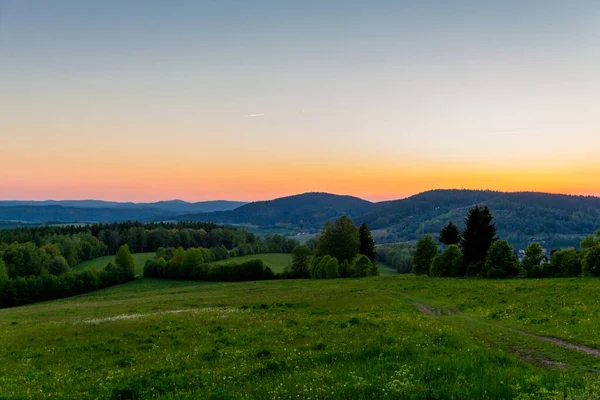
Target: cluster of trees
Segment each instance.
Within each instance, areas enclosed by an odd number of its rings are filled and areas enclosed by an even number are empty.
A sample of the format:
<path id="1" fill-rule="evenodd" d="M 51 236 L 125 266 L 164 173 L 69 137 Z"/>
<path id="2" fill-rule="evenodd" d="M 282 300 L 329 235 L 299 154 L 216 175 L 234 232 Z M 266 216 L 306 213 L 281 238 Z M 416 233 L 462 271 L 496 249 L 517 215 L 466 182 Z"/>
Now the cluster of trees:
<path id="1" fill-rule="evenodd" d="M 163 247 L 181 247 L 185 249 L 193 247 L 213 248 L 221 245 L 233 252 L 234 256 L 262 253 L 283 252 L 290 253 L 297 244 L 296 240 L 277 235 L 268 235 L 262 240 L 255 235 L 243 229 L 230 228 L 207 222 L 150 223 L 146 224 L 138 222 L 125 222 L 123 223 L 60 226 L 46 226 L 31 228 L 21 228 L 9 230 L 0 230 L 0 243 L 10 244 L 31 242 L 40 247 L 46 244 L 65 240 L 69 238 L 75 240 L 79 237 L 83 242 L 100 243 L 101 249 L 86 257 L 91 251 L 84 248 L 77 251 L 81 261 L 109 254 L 114 254 L 120 246 L 127 244 L 133 253 L 146 252 L 154 252 Z"/>
<path id="2" fill-rule="evenodd" d="M 59 275 L 70 270 L 70 267 L 84 261 L 105 255 L 107 250 L 106 245 L 88 233 L 78 233 L 72 236 L 60 235 L 53 235 L 46 238 L 41 246 L 37 246 L 35 242 L 24 242 L 0 243 L 0 257 L 7 266 L 9 278 L 24 277 L 32 275 L 39 276 L 44 271 L 49 272 L 54 275 Z"/>
<path id="3" fill-rule="evenodd" d="M 25 276 L 9 276 L 9 269 L 4 261 L 0 259 L 0 308 L 15 306 L 76 295 L 118 284 L 134 279 L 135 262 L 126 244 L 117 251 L 114 261 L 109 263 L 102 271 L 89 268 L 73 272 L 69 271 L 65 261 L 59 257 L 52 260 L 49 264 L 56 263 L 56 266 L 50 266 L 36 274 L 32 274 Z M 57 274 L 51 273 L 54 267 L 61 272 Z M 31 247 L 31 242 L 25 246 Z"/>
<path id="4" fill-rule="evenodd" d="M 299 244 L 296 240 L 277 235 L 268 235 L 262 240 L 245 230 L 228 228 L 210 223 L 189 222 L 183 223 L 162 223 L 144 224 L 135 222 L 108 224 L 97 224 L 85 226 L 48 226 L 7 230 L 0 230 L 0 273 L 2 296 L 0 303 L 3 307 L 74 295 L 120 283 L 134 278 L 132 252 L 158 251 L 160 259 L 169 260 L 180 256 L 187 249 L 194 249 L 187 258 L 200 251 L 202 264 L 237 256 L 260 253 L 280 252 L 289 253 Z M 118 258 L 101 272 L 93 270 L 71 271 L 72 267 L 84 261 L 107 255 L 116 254 Z M 208 279 L 217 279 L 222 275 L 227 281 L 234 278 L 214 268 Z M 250 263 L 227 271 L 256 270 L 255 264 Z M 252 279 L 263 279 L 256 276 L 271 277 L 272 271 L 264 269 L 262 274 L 251 273 Z M 129 258 L 122 256 L 123 252 L 129 254 Z M 246 276 L 244 272 L 240 272 L 239 276 Z"/>
<path id="5" fill-rule="evenodd" d="M 230 257 L 273 252 L 289 253 L 299 244 L 296 240 L 277 235 L 267 235 L 263 240 L 245 230 L 228 228 L 209 223 L 175 223 L 143 224 L 136 222 L 98 224 L 87 226 L 40 227 L 9 230 L 0 230 L 0 257 L 6 264 L 10 278 L 20 277 L 39 276 L 43 270 L 58 276 L 79 263 L 109 254 L 115 254 L 119 247 L 126 245 L 134 252 L 155 251 L 161 248 L 210 248 L 214 254 L 207 255 L 207 261 L 213 261 Z"/>
<path id="6" fill-rule="evenodd" d="M 522 261 L 522 266 L 527 277 L 541 278 L 544 277 L 572 277 L 584 275 L 585 276 L 600 276 L 600 229 L 596 234 L 587 237 L 581 242 L 579 251 L 572 248 L 551 251 L 549 260 L 543 253 L 541 246 L 537 243 L 533 243 L 528 246 Z"/>
<path id="7" fill-rule="evenodd" d="M 375 263 L 376 257 L 375 244 L 370 231 L 366 224 L 362 224 L 358 229 L 350 218 L 344 216 L 333 222 L 328 221 L 325 225 L 323 231 L 316 240 L 313 246 L 297 246 L 292 253 L 292 266 L 284 273 L 287 278 L 306 278 L 327 279 L 378 275 L 379 271 Z"/>
<path id="8" fill-rule="evenodd" d="M 492 222 L 493 218 L 488 206 L 475 206 L 468 211 L 465 221 L 465 229 L 461 232 L 459 228 L 451 222 L 441 230 L 438 240 L 447 247 L 442 253 L 438 253 L 438 246 L 431 235 L 427 235 L 418 241 L 413 257 L 413 272 L 417 274 L 426 274 L 439 277 L 456 277 L 473 276 L 493 278 L 500 278 L 515 277 L 522 274 L 521 266 L 509 243 L 496 237 L 496 226 Z"/>
<path id="9" fill-rule="evenodd" d="M 600 276 L 600 229 L 595 236 L 586 237 L 581 243 L 581 249 L 565 249 L 552 251 L 549 260 L 538 242 L 529 244 L 520 262 L 509 243 L 496 237 L 496 229 L 489 207 L 476 206 L 470 209 L 465 220 L 465 229 L 462 231 L 451 222 L 442 229 L 438 238 L 439 242 L 446 246 L 445 250 L 439 253 L 437 244 L 431 235 L 426 235 L 418 241 L 413 257 L 413 272 L 417 274 L 426 274 L 439 277 L 455 277 L 474 276 L 492 278 L 526 277 L 530 278 L 588 276 Z"/>
<path id="10" fill-rule="evenodd" d="M 185 250 L 180 247 L 176 249 L 171 248 L 159 249 L 155 258 L 146 262 L 144 269 L 144 277 L 178 279 L 224 281 L 243 281 L 273 279 L 275 276 L 269 267 L 265 267 L 262 260 L 258 259 L 237 263 L 233 262 L 221 265 L 211 265 L 207 262 L 216 261 L 214 250 L 198 247 Z M 226 249 L 221 255 L 227 255 Z"/>

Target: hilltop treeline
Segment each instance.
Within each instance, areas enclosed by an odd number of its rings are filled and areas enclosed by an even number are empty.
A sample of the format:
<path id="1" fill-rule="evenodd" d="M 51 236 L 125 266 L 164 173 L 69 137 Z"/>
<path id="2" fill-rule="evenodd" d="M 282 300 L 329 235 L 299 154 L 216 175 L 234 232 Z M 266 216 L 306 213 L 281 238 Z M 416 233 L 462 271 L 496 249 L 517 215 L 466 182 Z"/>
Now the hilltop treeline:
<path id="1" fill-rule="evenodd" d="M 447 247 L 440 253 L 435 240 L 431 235 L 426 235 L 418 241 L 413 254 L 413 273 L 441 277 L 462 277 L 469 276 L 491 278 L 503 278 L 524 277 L 528 278 L 588 276 L 600 276 L 600 230 L 594 235 L 585 238 L 581 243 L 581 249 L 566 249 L 551 251 L 549 259 L 540 244 L 533 242 L 527 247 L 520 261 L 508 241 L 499 239 L 496 235 L 496 227 L 490 209 L 486 206 L 475 206 L 469 210 L 465 219 L 465 227 L 462 231 L 450 221 L 440 232 L 438 241 Z"/>

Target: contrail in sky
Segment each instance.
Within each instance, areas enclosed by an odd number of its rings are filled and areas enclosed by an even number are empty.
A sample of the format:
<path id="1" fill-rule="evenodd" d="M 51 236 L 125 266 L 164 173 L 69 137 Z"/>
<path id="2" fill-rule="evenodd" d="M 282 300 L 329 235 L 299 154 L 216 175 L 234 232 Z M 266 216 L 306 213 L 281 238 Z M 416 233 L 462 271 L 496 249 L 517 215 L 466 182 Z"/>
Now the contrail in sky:
<path id="1" fill-rule="evenodd" d="M 518 130 L 516 131 L 504 131 L 494 132 L 490 134 L 492 135 L 519 135 L 536 134 L 540 132 L 536 130 Z"/>
<path id="2" fill-rule="evenodd" d="M 264 113 L 260 113 L 256 114 L 249 114 L 245 115 L 245 117 L 252 118 L 257 117 L 264 116 Z"/>

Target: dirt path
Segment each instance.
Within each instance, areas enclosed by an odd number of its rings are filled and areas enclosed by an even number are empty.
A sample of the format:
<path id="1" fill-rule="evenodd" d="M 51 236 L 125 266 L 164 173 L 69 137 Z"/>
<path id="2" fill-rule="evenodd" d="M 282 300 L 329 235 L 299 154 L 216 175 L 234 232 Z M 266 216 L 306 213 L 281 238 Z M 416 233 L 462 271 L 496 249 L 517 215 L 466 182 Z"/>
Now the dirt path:
<path id="1" fill-rule="evenodd" d="M 417 309 L 424 314 L 425 314 L 429 316 L 433 316 L 433 317 L 437 316 L 434 312 L 429 309 L 424 305 L 420 303 L 416 303 L 414 304 Z"/>
<path id="2" fill-rule="evenodd" d="M 572 343 L 556 338 L 536 335 L 531 333 L 510 328 L 507 329 L 525 336 L 552 343 L 558 346 L 575 350 L 597 357 L 600 357 L 600 349 L 597 349 L 582 345 Z M 414 303 L 414 306 L 422 313 L 433 317 L 437 317 L 444 314 L 439 310 L 432 310 L 423 304 L 421 303 Z M 473 320 L 475 318 L 464 317 Z M 484 322 L 478 321 L 480 323 L 487 324 Z M 498 325 L 492 324 L 497 327 Z"/>
<path id="3" fill-rule="evenodd" d="M 593 348 L 585 346 L 567 342 L 563 340 L 555 338 L 535 335 L 527 332 L 515 330 L 517 332 L 523 335 L 530 337 L 536 338 L 540 340 L 552 343 L 562 347 L 577 350 L 600 358 L 600 350 Z"/>

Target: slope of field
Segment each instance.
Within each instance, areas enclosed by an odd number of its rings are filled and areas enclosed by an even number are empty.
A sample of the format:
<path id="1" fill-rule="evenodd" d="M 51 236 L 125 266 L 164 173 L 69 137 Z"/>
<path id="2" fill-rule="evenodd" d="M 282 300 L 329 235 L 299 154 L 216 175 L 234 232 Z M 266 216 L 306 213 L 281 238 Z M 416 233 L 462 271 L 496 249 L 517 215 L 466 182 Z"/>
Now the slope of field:
<path id="1" fill-rule="evenodd" d="M 398 272 L 393 268 L 389 266 L 382 262 L 379 262 L 378 260 L 377 265 L 379 269 L 381 275 L 389 275 L 398 274 Z"/>
<path id="2" fill-rule="evenodd" d="M 82 262 L 71 269 L 76 270 L 92 267 L 96 268 L 100 270 L 104 269 L 109 262 L 114 261 L 114 256 L 104 256 L 91 260 Z M 136 253 L 132 254 L 135 261 L 135 274 L 139 275 L 143 274 L 143 269 L 145 264 L 147 260 L 153 259 L 156 253 L 150 252 L 146 253 Z"/>
<path id="3" fill-rule="evenodd" d="M 576 279 L 491 281 L 456 279 L 434 279 L 410 276 L 383 276 L 365 279 L 269 281 L 233 283 L 171 281 L 144 279 L 76 297 L 0 311 L 0 394 L 6 398 L 72 399 L 123 398 L 195 399 L 200 398 L 311 398 L 362 399 L 385 398 L 444 399 L 530 399 L 597 398 L 599 383 L 596 373 L 599 358 L 585 349 L 600 344 L 600 304 L 596 301 L 600 280 Z"/>
<path id="4" fill-rule="evenodd" d="M 256 259 L 261 259 L 266 267 L 270 267 L 272 271 L 276 273 L 283 272 L 285 268 L 291 265 L 291 261 L 292 259 L 290 254 L 278 253 L 267 253 L 263 254 L 260 254 L 237 257 L 210 263 L 212 265 L 218 265 L 236 262 L 242 262 L 251 260 Z"/>

